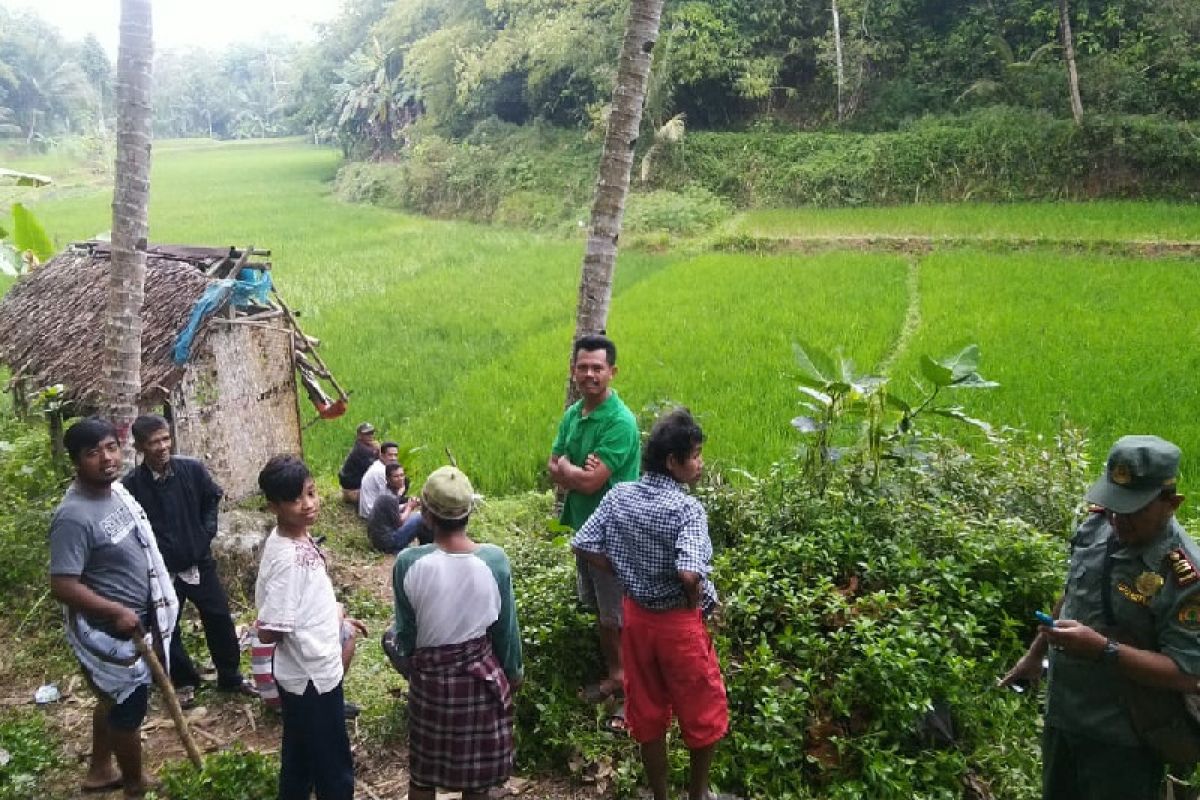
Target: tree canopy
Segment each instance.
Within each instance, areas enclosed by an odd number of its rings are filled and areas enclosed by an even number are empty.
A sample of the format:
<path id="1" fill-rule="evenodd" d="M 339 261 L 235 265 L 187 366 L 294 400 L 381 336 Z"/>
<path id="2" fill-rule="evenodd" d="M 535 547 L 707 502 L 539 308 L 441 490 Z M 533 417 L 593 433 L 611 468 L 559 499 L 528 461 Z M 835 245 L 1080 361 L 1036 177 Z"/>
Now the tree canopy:
<path id="1" fill-rule="evenodd" d="M 606 115 L 627 0 L 347 0 L 310 45 L 260 44 L 160 53 L 156 65 L 156 131 L 163 136 L 249 137 L 301 132 L 338 137 L 348 152 L 379 157 L 402 147 L 414 121 L 444 136 L 465 137 L 484 119 L 598 128 Z M 926 114 L 954 113 L 985 105 L 1006 105 L 1068 115 L 1069 105 L 1056 0 L 838 0 L 837 30 L 829 0 L 671 0 L 665 10 L 645 119 L 656 127 L 683 112 L 692 128 L 736 129 L 759 125 L 814 129 L 838 126 L 859 130 L 889 130 Z M 1071 0 L 1070 13 L 1084 106 L 1106 112 L 1195 117 L 1200 93 L 1200 5 L 1192 0 Z M 111 104 L 111 65 L 94 39 L 72 44 L 34 15 L 0 10 L 0 135 L 45 136 L 101 128 Z M 841 45 L 843 119 L 839 124 L 836 39 Z"/>

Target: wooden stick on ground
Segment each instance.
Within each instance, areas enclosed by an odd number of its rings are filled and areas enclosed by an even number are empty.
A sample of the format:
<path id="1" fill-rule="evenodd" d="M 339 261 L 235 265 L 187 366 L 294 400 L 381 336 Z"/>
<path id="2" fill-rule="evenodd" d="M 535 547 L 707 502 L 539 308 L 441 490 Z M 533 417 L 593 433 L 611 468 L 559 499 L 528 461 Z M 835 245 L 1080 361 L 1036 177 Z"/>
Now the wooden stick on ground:
<path id="1" fill-rule="evenodd" d="M 198 770 L 203 767 L 203 759 L 189 731 L 180 706 L 178 698 L 170 681 L 157 657 L 151 648 L 147 646 L 143 629 L 139 625 L 133 636 L 133 641 L 139 653 L 149 666 L 155 682 L 166 700 L 168 709 L 189 758 Z"/>

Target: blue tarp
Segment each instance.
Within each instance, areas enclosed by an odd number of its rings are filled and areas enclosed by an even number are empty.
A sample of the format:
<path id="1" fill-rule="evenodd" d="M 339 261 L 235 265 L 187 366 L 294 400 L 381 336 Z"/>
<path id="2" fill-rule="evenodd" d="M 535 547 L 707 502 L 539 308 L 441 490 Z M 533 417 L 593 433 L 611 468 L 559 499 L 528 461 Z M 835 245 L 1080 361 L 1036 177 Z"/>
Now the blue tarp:
<path id="1" fill-rule="evenodd" d="M 177 337 L 173 350 L 173 361 L 180 366 L 188 361 L 193 340 L 203 321 L 224 305 L 227 300 L 239 308 L 254 304 L 265 306 L 269 304 L 268 294 L 272 287 L 269 272 L 248 268 L 239 271 L 238 280 L 228 279 L 214 281 L 194 305 L 187 324 Z"/>

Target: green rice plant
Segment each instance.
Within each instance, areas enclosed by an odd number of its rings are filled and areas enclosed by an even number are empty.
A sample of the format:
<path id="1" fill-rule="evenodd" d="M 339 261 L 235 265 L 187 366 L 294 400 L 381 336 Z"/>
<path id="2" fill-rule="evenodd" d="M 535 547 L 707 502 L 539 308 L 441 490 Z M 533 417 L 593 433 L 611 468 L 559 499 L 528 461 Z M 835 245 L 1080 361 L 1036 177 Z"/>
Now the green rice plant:
<path id="1" fill-rule="evenodd" d="M 665 396 L 692 407 L 712 439 L 705 455 L 731 465 L 757 470 L 788 454 L 797 442 L 789 423 L 798 397 L 786 374 L 793 338 L 800 334 L 831 349 L 840 348 L 863 364 L 878 364 L 898 332 L 904 313 L 904 262 L 896 257 L 839 253 L 813 257 L 762 258 L 745 255 L 708 255 L 669 266 L 615 296 L 608 331 L 618 345 L 618 375 L 612 386 L 634 411 Z M 565 323 L 531 336 L 509 355 L 478 366 L 440 402 L 412 421 L 408 438 L 428 444 L 433 453 L 451 445 L 464 469 L 491 492 L 505 492 L 539 483 L 564 398 L 571 327 Z"/>
<path id="2" fill-rule="evenodd" d="M 1117 437 L 1130 433 L 1155 433 L 1178 443 L 1186 454 L 1200 454 L 1200 428 L 1192 411 L 1197 401 L 1200 354 L 1191 344 L 1200 336 L 1200 323 L 1193 312 L 1200 300 L 1200 274 L 1178 262 L 1071 255 L 1039 250 L 1004 254 L 952 249 L 922 259 L 920 287 L 922 324 L 898 370 L 898 376 L 917 374 L 916 353 L 948 351 L 965 339 L 978 343 L 987 356 L 988 372 L 1003 388 L 973 397 L 972 413 L 999 425 L 1009 425 L 1049 437 L 1058 431 L 1063 419 L 1082 427 L 1090 438 L 1092 461 L 1098 464 Z M 1200 479 L 1195 458 L 1184 458 L 1181 484 L 1188 487 Z"/>
<path id="3" fill-rule="evenodd" d="M 733 231 L 747 236 L 774 238 L 825 236 L 908 236 L 1009 238 L 1095 241 L 1148 240 L 1200 241 L 1200 205 L 1154 201 L 1094 201 L 1083 203 L 941 203 L 894 207 L 758 209 L 742 214 L 732 227 Z"/>

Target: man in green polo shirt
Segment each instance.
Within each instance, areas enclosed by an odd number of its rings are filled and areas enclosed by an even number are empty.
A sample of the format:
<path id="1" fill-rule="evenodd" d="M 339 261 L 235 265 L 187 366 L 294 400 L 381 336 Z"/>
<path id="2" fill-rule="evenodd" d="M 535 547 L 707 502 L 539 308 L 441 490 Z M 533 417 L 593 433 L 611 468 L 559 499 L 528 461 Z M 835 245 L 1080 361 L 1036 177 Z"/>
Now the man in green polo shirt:
<path id="1" fill-rule="evenodd" d="M 1042 658 L 1050 652 L 1050 672 L 1043 741 L 1043 797 L 1047 800 L 1155 800 L 1160 796 L 1166 765 L 1195 759 L 1195 741 L 1182 696 L 1200 691 L 1200 551 L 1173 516 L 1184 499 L 1175 489 L 1181 450 L 1157 436 L 1125 436 L 1109 452 L 1104 475 L 1087 492 L 1091 512 L 1074 534 L 1065 591 L 1055 610 L 1053 625 L 1043 625 L 1027 653 L 1002 680 L 1001 685 L 1040 677 Z"/>
<path id="2" fill-rule="evenodd" d="M 582 398 L 568 408 L 560 423 L 547 466 L 552 482 L 566 492 L 560 521 L 577 531 L 598 506 L 605 493 L 616 483 L 638 480 L 639 475 L 640 437 L 635 417 L 609 385 L 617 373 L 615 344 L 604 335 L 583 336 L 575 342 L 572 359 L 572 378 Z M 616 576 L 577 559 L 577 589 L 581 602 L 597 611 L 600 643 L 607 667 L 607 677 L 584 691 L 585 698 L 595 703 L 620 694 L 623 678 L 620 649 L 622 587 Z"/>

